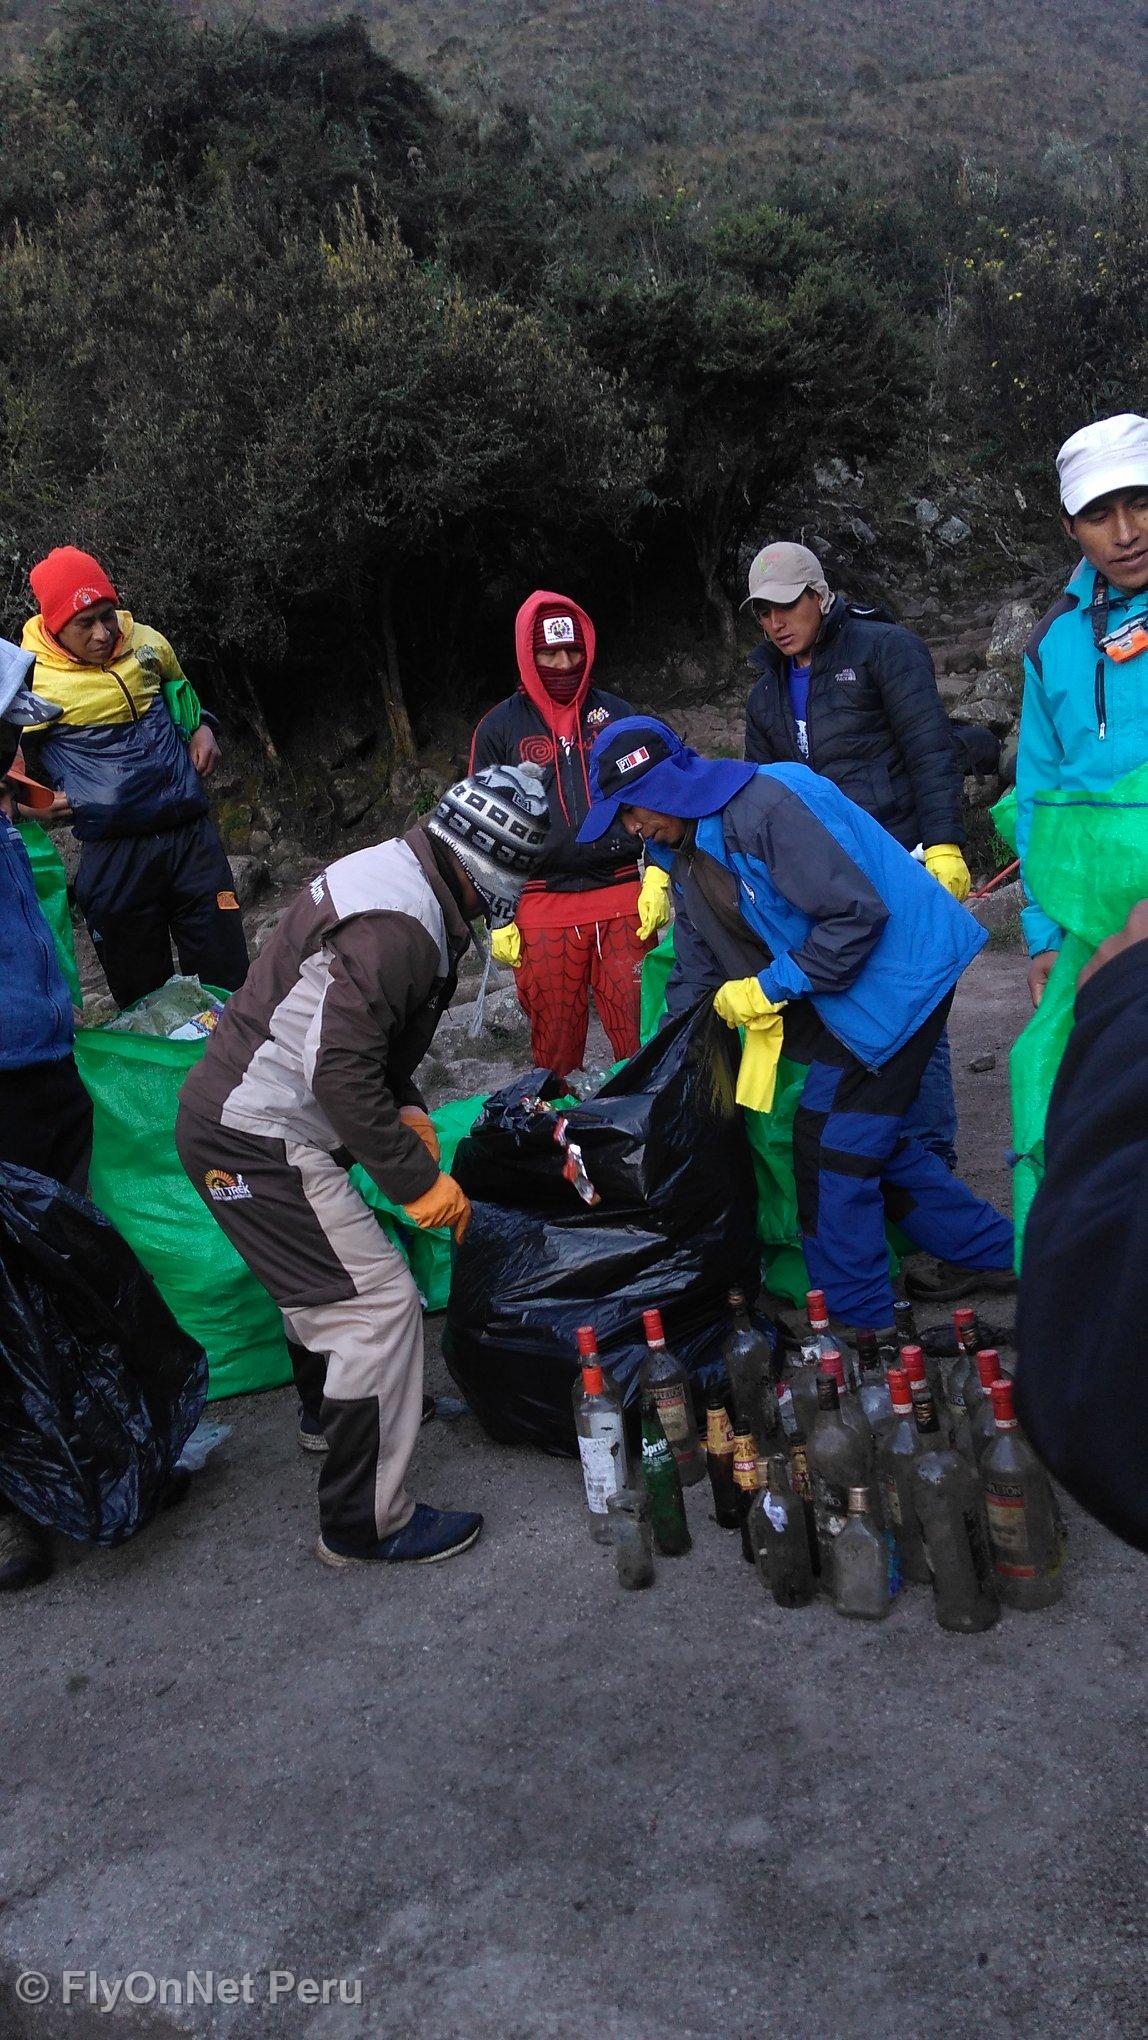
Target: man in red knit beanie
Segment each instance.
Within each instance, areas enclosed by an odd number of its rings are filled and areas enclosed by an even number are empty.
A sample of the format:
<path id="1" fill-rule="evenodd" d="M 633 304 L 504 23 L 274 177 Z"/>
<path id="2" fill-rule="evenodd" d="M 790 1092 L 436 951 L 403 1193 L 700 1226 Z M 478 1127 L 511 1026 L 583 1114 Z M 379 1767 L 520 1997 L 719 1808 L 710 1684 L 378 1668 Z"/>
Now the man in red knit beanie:
<path id="1" fill-rule="evenodd" d="M 244 982 L 248 957 L 232 874 L 209 812 L 203 785 L 219 759 L 212 727 L 168 640 L 121 609 L 115 586 L 98 560 L 76 547 L 53 549 L 29 574 L 39 611 L 25 626 L 21 645 L 35 657 L 34 685 L 63 712 L 34 743 L 39 769 L 62 795 L 82 847 L 75 892 L 112 993 L 120 1007 L 132 1004 L 171 976 L 173 940 L 182 971 L 230 991 Z"/>
<path id="2" fill-rule="evenodd" d="M 470 772 L 492 764 L 534 764 L 542 770 L 550 813 L 550 839 L 537 873 L 522 895 L 515 920 L 491 935 L 494 959 L 515 969 L 518 1000 L 530 1020 L 533 1059 L 563 1079 L 583 1064 L 591 992 L 615 1057 L 629 1057 L 639 1046 L 640 976 L 644 953 L 670 914 L 666 874 L 651 866 L 640 885 L 633 841 L 619 827 L 589 847 L 574 840 L 591 804 L 585 758 L 596 735 L 613 719 L 633 713 L 626 700 L 590 685 L 597 637 L 590 616 L 566 596 L 538 590 L 520 607 L 514 628 L 520 688 L 482 717 L 471 743 Z"/>

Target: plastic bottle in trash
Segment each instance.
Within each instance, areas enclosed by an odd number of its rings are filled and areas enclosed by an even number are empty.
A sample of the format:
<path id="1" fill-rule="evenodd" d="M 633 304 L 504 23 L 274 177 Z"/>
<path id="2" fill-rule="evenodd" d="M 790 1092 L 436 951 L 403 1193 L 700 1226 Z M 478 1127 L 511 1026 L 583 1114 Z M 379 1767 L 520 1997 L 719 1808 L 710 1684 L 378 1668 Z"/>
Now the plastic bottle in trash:
<path id="1" fill-rule="evenodd" d="M 952 1632 L 971 1633 L 991 1627 L 999 1618 L 998 1596 L 993 1581 L 988 1526 L 977 1477 L 960 1452 L 945 1444 L 928 1386 L 913 1391 L 914 1415 L 922 1448 L 911 1473 L 912 1495 L 928 1558 L 934 1595 L 934 1611 L 939 1625 Z"/>
<path id="2" fill-rule="evenodd" d="M 640 1386 L 653 1394 L 664 1433 L 672 1451 L 682 1485 L 692 1485 L 704 1477 L 705 1469 L 699 1445 L 691 1388 L 684 1369 L 666 1345 L 660 1310 L 651 1308 L 643 1311 L 643 1323 L 648 1349 L 640 1370 Z"/>
<path id="3" fill-rule="evenodd" d="M 789 1478 L 789 1455 L 780 1450 L 758 1464 L 759 1491 L 751 1503 L 747 1524 L 749 1539 L 760 1577 L 778 1606 L 789 1608 L 805 1606 L 814 1598 L 816 1587 L 802 1501 L 794 1492 Z"/>
<path id="4" fill-rule="evenodd" d="M 674 1456 L 666 1437 L 652 1390 L 643 1389 L 641 1399 L 642 1469 L 643 1484 L 650 1499 L 653 1534 L 657 1549 L 665 1556 L 682 1555 L 690 1550 L 692 1541 L 686 1516 L 680 1478 Z"/>
<path id="5" fill-rule="evenodd" d="M 779 1428 L 778 1402 L 773 1380 L 771 1349 L 767 1341 L 752 1324 L 745 1294 L 739 1289 L 732 1289 L 728 1297 L 732 1326 L 721 1351 L 730 1384 L 738 1429 L 752 1429 L 761 1448 L 771 1447 Z"/>
<path id="6" fill-rule="evenodd" d="M 606 1507 L 609 1496 L 628 1485 L 628 1464 L 623 1415 L 620 1401 L 606 1386 L 593 1327 L 583 1326 L 575 1334 L 582 1368 L 573 1388 L 573 1410 L 592 1537 L 598 1542 L 608 1543 L 612 1540 Z"/>
<path id="7" fill-rule="evenodd" d="M 1012 1382 L 1001 1379 L 990 1388 L 998 1437 L 984 1451 L 980 1467 L 998 1589 L 1005 1605 L 1024 1610 L 1040 1609 L 1057 1601 L 1063 1590 L 1064 1543 L 1062 1526 L 1047 1473 L 1020 1432 L 1014 1410 Z"/>
<path id="8" fill-rule="evenodd" d="M 734 1454 L 734 1435 L 724 1395 L 720 1389 L 714 1388 L 707 1396 L 706 1461 L 713 1496 L 715 1521 L 722 1528 L 739 1529 L 741 1520 L 736 1501 L 733 1476 Z"/>

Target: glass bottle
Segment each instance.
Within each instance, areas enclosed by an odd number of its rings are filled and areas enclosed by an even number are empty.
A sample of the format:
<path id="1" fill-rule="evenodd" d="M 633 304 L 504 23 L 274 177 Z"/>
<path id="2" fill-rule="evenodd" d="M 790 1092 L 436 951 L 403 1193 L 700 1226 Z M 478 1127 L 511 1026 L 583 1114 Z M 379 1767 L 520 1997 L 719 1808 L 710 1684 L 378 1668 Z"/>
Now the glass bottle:
<path id="1" fill-rule="evenodd" d="M 644 1488 L 649 1496 L 654 1540 L 659 1551 L 666 1556 L 682 1555 L 690 1550 L 692 1541 L 686 1516 L 680 1478 L 674 1456 L 663 1429 L 652 1389 L 643 1389 L 641 1399 L 642 1475 Z"/>
<path id="2" fill-rule="evenodd" d="M 927 1390 L 946 1444 L 952 1444 L 952 1428 L 950 1424 L 944 1379 L 938 1362 L 928 1363 L 922 1347 L 911 1345 L 902 1348 L 900 1359 L 902 1369 L 907 1374 L 911 1397 L 916 1405 L 919 1393 Z"/>
<path id="3" fill-rule="evenodd" d="M 783 1438 L 788 1451 L 791 1485 L 804 1515 L 812 1571 L 816 1580 L 820 1575 L 820 1556 L 813 1499 L 813 1491 L 808 1459 L 808 1433 L 795 1416 L 793 1427 Z"/>
<path id="4" fill-rule="evenodd" d="M 945 1388 L 950 1420 L 950 1428 L 954 1435 L 960 1427 L 962 1418 L 967 1418 L 966 1390 L 970 1378 L 975 1378 L 975 1355 L 980 1343 L 977 1331 L 975 1310 L 970 1307 L 961 1307 L 953 1311 L 953 1322 L 957 1343 L 957 1355 L 945 1368 Z"/>
<path id="5" fill-rule="evenodd" d="M 824 1293 L 820 1290 L 810 1290 L 805 1297 L 809 1330 L 803 1338 L 801 1351 L 803 1364 L 811 1366 L 815 1371 L 820 1368 L 826 1355 L 830 1352 L 839 1350 L 837 1340 L 831 1336 L 829 1315 Z M 856 1388 L 856 1371 L 850 1355 L 851 1364 L 847 1370 L 847 1387 L 854 1392 Z"/>
<path id="6" fill-rule="evenodd" d="M 640 1369 L 640 1385 L 653 1393 L 664 1432 L 672 1450 L 682 1485 L 691 1485 L 703 1478 L 705 1470 L 699 1446 L 691 1386 L 684 1369 L 666 1345 L 660 1310 L 648 1309 L 643 1312 L 643 1323 L 648 1349 Z"/>
<path id="7" fill-rule="evenodd" d="M 736 1501 L 733 1476 L 734 1452 L 734 1434 L 724 1396 L 719 1389 L 712 1389 L 707 1396 L 706 1461 L 713 1496 L 715 1521 L 722 1528 L 739 1529 L 741 1520 Z"/>
<path id="8" fill-rule="evenodd" d="M 773 1379 L 772 1352 L 768 1342 L 752 1324 L 744 1291 L 734 1289 L 729 1292 L 728 1302 L 733 1325 L 721 1351 L 732 1391 L 734 1413 L 739 1429 L 752 1430 L 762 1446 L 776 1436 L 779 1424 L 778 1401 Z"/>
<path id="9" fill-rule="evenodd" d="M 854 1428 L 865 1444 L 871 1466 L 873 1455 L 873 1433 L 858 1396 L 849 1390 L 842 1353 L 836 1349 L 832 1349 L 823 1356 L 822 1371 L 832 1376 L 838 1384 L 840 1413 L 844 1422 Z"/>
<path id="10" fill-rule="evenodd" d="M 914 1409 L 922 1449 L 911 1475 L 912 1500 L 921 1528 L 932 1578 L 935 1616 L 940 1626 L 951 1631 L 970 1633 L 986 1629 L 999 1620 L 999 1604 L 993 1573 L 988 1527 L 977 1477 L 961 1453 L 945 1444 L 929 1390 L 913 1395 Z"/>
<path id="11" fill-rule="evenodd" d="M 834 1606 L 838 1614 L 859 1619 L 879 1620 L 887 1617 L 891 1603 L 888 1548 L 884 1537 L 873 1521 L 869 1485 L 860 1483 L 849 1486 L 847 1520 L 834 1544 Z"/>
<path id="12" fill-rule="evenodd" d="M 629 1471 L 623 1414 L 620 1399 L 606 1387 L 593 1327 L 578 1327 L 576 1337 L 582 1367 L 571 1396 L 592 1538 L 601 1543 L 610 1543 L 607 1503 L 609 1495 L 628 1485 Z"/>
<path id="13" fill-rule="evenodd" d="M 607 1502 L 607 1514 L 614 1551 L 617 1579 L 622 1588 L 637 1590 L 653 1584 L 654 1574 L 650 1497 L 644 1490 L 626 1487 L 609 1496 Z"/>
<path id="14" fill-rule="evenodd" d="M 893 1423 L 893 1410 L 876 1331 L 859 1329 L 856 1334 L 857 1355 L 859 1375 L 858 1400 L 876 1440 Z"/>
<path id="15" fill-rule="evenodd" d="M 996 1438 L 997 1430 L 990 1391 L 995 1382 L 1003 1378 L 997 1350 L 985 1348 L 976 1355 L 977 1383 L 980 1399 L 975 1403 L 970 1420 L 970 1431 L 976 1466 L 979 1471 L 985 1450 Z"/>
<path id="16" fill-rule="evenodd" d="M 916 1346 L 921 1342 L 916 1324 L 914 1306 L 910 1301 L 902 1300 L 894 1302 L 894 1325 L 897 1345 L 899 1349 L 907 1345 Z"/>
<path id="17" fill-rule="evenodd" d="M 998 1435 L 983 1453 L 980 1470 L 988 1516 L 993 1558 L 1001 1599 L 1010 1607 L 1029 1611 L 1050 1605 L 1059 1599 L 1063 1589 L 1064 1540 L 1049 1478 L 1035 1453 L 1019 1431 L 1013 1405 L 1013 1384 L 1002 1378 L 990 1388 Z"/>
<path id="18" fill-rule="evenodd" d="M 906 1375 L 901 1369 L 890 1370 L 889 1383 L 893 1421 L 877 1441 L 877 1468 L 886 1524 L 897 1542 L 904 1579 L 917 1584 L 931 1584 L 932 1577 L 911 1488 L 912 1472 L 923 1448 L 916 1423 Z"/>
<path id="19" fill-rule="evenodd" d="M 758 1455 L 756 1439 L 751 1431 L 740 1431 L 735 1435 L 734 1446 L 733 1477 L 741 1537 L 742 1555 L 750 1564 L 755 1559 L 748 1533 L 748 1515 L 758 1489 Z"/>
<path id="20" fill-rule="evenodd" d="M 839 1404 L 839 1384 L 834 1374 L 822 1373 L 818 1378 L 819 1412 L 807 1445 L 823 1590 L 833 1593 L 834 1548 L 847 1520 L 849 1488 L 869 1481 L 869 1448 L 856 1427 L 845 1424 Z"/>
<path id="21" fill-rule="evenodd" d="M 790 1484 L 788 1455 L 780 1450 L 759 1463 L 759 1490 L 751 1505 L 748 1520 L 749 1539 L 759 1574 L 778 1606 L 788 1609 L 807 1605 L 814 1597 L 816 1590 L 803 1506 Z"/>

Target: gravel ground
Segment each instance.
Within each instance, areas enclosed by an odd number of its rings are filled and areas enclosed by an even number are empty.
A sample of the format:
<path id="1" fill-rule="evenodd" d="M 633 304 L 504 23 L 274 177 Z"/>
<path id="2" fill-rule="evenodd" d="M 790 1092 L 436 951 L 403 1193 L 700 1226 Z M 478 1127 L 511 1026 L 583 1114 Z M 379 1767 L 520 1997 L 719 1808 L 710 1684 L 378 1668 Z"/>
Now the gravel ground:
<path id="1" fill-rule="evenodd" d="M 0 2033 L 10 2040 L 114 2031 L 212 2036 L 431 2036 L 436 2039 L 830 2036 L 1137 2036 L 1146 2029 L 1140 1883 L 1145 1838 L 1143 1628 L 1146 1564 L 1069 1505 L 1071 1560 L 1062 1603 L 969 1640 L 941 1633 L 922 1590 L 910 1590 L 883 1625 L 848 1625 L 823 1606 L 782 1614 L 708 1515 L 708 1487 L 689 1494 L 694 1553 L 661 1565 L 651 1593 L 617 1592 L 609 1556 L 587 1538 L 576 1466 L 489 1444 L 468 1415 L 430 1425 L 419 1444 L 414 1488 L 430 1501 L 484 1510 L 487 1531 L 471 1555 L 433 1570 L 332 1576 L 313 1561 L 315 1463 L 296 1451 L 290 1392 L 213 1406 L 234 1428 L 183 1506 L 118 1553 L 63 1551 L 53 1581 L 1 1608 L 5 1791 L 0 1802 Z M 1025 1014 L 1020 958 L 993 942 L 963 980 L 952 1023 L 966 1172 L 988 1195 L 1007 1196 L 1007 1049 Z M 28 1969 L 47 1979 L 47 2002 L 21 2008 L 15 1980 Z M 98 2008 L 127 1978 L 137 1999 L 163 1987 L 167 2003 Z M 427 1366 L 432 1387 L 450 1390 L 430 1320 Z"/>

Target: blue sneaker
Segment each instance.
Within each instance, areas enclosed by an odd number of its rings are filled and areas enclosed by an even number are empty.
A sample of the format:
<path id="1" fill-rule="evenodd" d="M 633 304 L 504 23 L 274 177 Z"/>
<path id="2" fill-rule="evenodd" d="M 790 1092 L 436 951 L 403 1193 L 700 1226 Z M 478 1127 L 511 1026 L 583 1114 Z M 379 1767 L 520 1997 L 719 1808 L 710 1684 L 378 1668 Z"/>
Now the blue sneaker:
<path id="1" fill-rule="evenodd" d="M 424 1504 L 416 1504 L 412 1518 L 402 1529 L 370 1546 L 358 1546 L 325 1532 L 321 1534 L 315 1551 L 319 1559 L 333 1568 L 342 1569 L 358 1563 L 403 1561 L 418 1564 L 432 1564 L 459 1554 L 475 1544 L 485 1521 L 481 1514 L 441 1511 Z"/>

